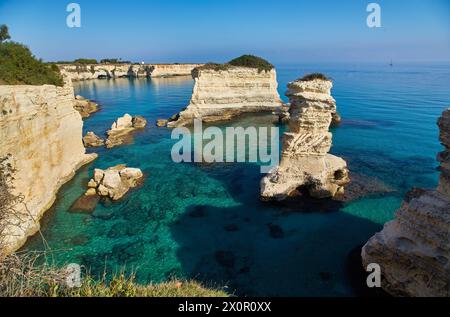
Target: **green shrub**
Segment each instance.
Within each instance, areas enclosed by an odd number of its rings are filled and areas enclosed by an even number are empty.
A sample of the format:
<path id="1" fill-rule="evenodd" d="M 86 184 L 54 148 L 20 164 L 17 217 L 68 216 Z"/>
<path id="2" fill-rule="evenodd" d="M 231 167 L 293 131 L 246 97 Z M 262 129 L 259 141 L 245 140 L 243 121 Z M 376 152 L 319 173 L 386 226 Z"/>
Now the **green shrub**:
<path id="1" fill-rule="evenodd" d="M 81 59 L 77 59 L 72 63 L 77 64 L 98 64 L 97 60 L 95 59 L 79 58 Z"/>
<path id="2" fill-rule="evenodd" d="M 243 55 L 230 61 L 229 64 L 235 66 L 254 68 L 257 68 L 259 72 L 266 71 L 266 72 L 271 70 L 275 67 L 274 66 L 264 59 L 253 55 Z"/>
<path id="3" fill-rule="evenodd" d="M 328 81 L 332 79 L 328 77 L 321 73 L 310 73 L 312 74 L 308 74 L 299 79 L 301 81 L 310 81 L 318 79 L 320 80 L 324 80 Z"/>
<path id="4" fill-rule="evenodd" d="M 30 85 L 38 85 L 49 84 L 58 86 L 62 86 L 64 83 L 62 78 L 56 65 L 47 64 L 35 58 L 27 47 L 21 44 L 13 42 L 4 42 L 0 44 L 0 81 L 2 84 L 17 85 L 21 84 Z"/>
<path id="5" fill-rule="evenodd" d="M 202 66 L 195 69 L 194 74 L 199 70 L 205 70 L 224 71 L 228 70 L 232 66 L 241 67 L 256 68 L 259 72 L 266 71 L 266 72 L 271 70 L 275 67 L 267 61 L 259 57 L 251 55 L 243 55 L 239 57 L 232 60 L 227 63 L 222 64 L 214 63 L 208 63 Z"/>

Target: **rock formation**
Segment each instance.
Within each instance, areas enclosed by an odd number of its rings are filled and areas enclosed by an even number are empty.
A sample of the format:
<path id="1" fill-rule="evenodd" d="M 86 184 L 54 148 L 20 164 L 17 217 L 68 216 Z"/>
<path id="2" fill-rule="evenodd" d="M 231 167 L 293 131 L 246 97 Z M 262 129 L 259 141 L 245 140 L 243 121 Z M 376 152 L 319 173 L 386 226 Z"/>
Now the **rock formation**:
<path id="1" fill-rule="evenodd" d="M 89 188 L 85 195 L 88 196 L 98 195 L 102 197 L 108 197 L 114 200 L 120 200 L 130 189 L 139 185 L 143 178 L 143 174 L 141 170 L 136 168 L 128 168 L 124 165 L 117 165 L 117 166 L 106 169 L 108 170 L 95 169 L 94 174 L 94 178 L 89 181 L 88 186 Z"/>
<path id="2" fill-rule="evenodd" d="M 440 140 L 446 149 L 438 157 L 441 172 L 439 185 L 437 190 L 427 190 L 415 189 L 408 194 L 394 220 L 386 224 L 381 232 L 374 235 L 362 249 L 363 264 L 366 268 L 369 263 L 379 263 L 383 277 L 381 287 L 391 294 L 397 296 L 417 296 L 450 297 L 450 176 L 450 108 L 443 113 L 439 121 L 440 133 Z"/>
<path id="3" fill-rule="evenodd" d="M 80 115 L 74 108 L 75 101 L 73 89 L 69 80 L 64 87 L 57 87 L 49 85 L 39 86 L 6 86 L 0 85 L 0 158 L 9 157 L 8 161 L 13 169 L 13 194 L 22 197 L 23 202 L 15 207 L 19 214 L 10 219 L 10 224 L 5 233 L 6 252 L 14 251 L 24 244 L 27 238 L 37 232 L 39 228 L 39 221 L 44 212 L 53 204 L 58 190 L 67 181 L 71 179 L 78 168 L 95 158 L 96 154 L 86 155 L 82 140 L 82 127 L 83 123 Z"/>
<path id="4" fill-rule="evenodd" d="M 92 101 L 88 100 L 83 97 L 79 95 L 75 97 L 75 102 L 74 106 L 75 110 L 77 110 L 83 118 L 87 118 L 92 114 L 99 111 L 99 105 L 96 103 Z"/>
<path id="5" fill-rule="evenodd" d="M 194 117 L 206 122 L 223 121 L 228 120 L 243 113 L 264 111 L 271 112 L 280 108 L 283 104 L 277 91 L 277 82 L 275 69 L 268 71 L 264 71 L 249 67 L 228 66 L 224 69 L 216 69 L 213 67 L 200 67 L 194 70 L 192 75 L 195 81 L 193 92 L 190 103 L 174 120 L 168 123 L 168 127 L 174 127 L 192 124 Z"/>
<path id="6" fill-rule="evenodd" d="M 85 147 L 100 147 L 105 145 L 105 141 L 94 133 L 95 132 L 88 132 L 83 138 L 83 143 Z"/>
<path id="7" fill-rule="evenodd" d="M 160 127 L 166 127 L 168 123 L 168 120 L 166 119 L 158 119 L 156 123 L 157 126 Z"/>
<path id="8" fill-rule="evenodd" d="M 265 177 L 261 182 L 261 195 L 264 200 L 282 200 L 295 193 L 304 192 L 315 198 L 330 198 L 343 193 L 344 187 L 349 181 L 347 166 L 344 160 L 328 153 L 332 144 L 332 134 L 328 131 L 332 120 L 332 114 L 336 112 L 336 103 L 331 95 L 332 81 L 320 79 L 312 80 L 298 80 L 289 84 L 287 95 L 290 100 L 290 116 L 288 124 L 289 131 L 283 135 L 282 156 L 280 165 Z"/>
<path id="9" fill-rule="evenodd" d="M 106 144 L 107 148 L 112 148 L 119 145 L 129 142 L 131 137 L 131 132 L 146 127 L 147 121 L 143 117 L 139 116 L 132 117 L 130 114 L 126 114 L 122 117 L 117 119 L 113 124 L 111 128 L 107 133 L 108 137 Z"/>
<path id="10" fill-rule="evenodd" d="M 75 81 L 89 80 L 93 79 L 110 78 L 134 78 L 157 77 L 185 76 L 189 76 L 194 68 L 203 65 L 201 64 L 124 64 L 90 64 L 86 65 L 76 64 L 62 64 L 58 65 L 63 75 Z"/>

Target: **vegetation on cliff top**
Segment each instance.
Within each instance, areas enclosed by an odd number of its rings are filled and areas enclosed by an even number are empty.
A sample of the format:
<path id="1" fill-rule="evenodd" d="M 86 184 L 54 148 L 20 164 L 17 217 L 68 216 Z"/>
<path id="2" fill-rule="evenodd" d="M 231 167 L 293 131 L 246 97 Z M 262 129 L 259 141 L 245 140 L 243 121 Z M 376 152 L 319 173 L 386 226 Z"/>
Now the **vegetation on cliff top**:
<path id="1" fill-rule="evenodd" d="M 35 57 L 27 47 L 19 43 L 13 42 L 6 42 L 10 37 L 6 26 L 0 26 L 0 84 L 18 85 L 22 84 L 27 85 L 40 85 L 49 84 L 58 86 L 62 86 L 64 83 L 57 66 L 55 65 L 47 64 Z"/>
<path id="2" fill-rule="evenodd" d="M 214 63 L 208 63 L 200 67 L 196 68 L 196 70 L 208 70 L 221 71 L 228 70 L 231 66 L 241 67 L 256 68 L 260 72 L 264 71 L 267 72 L 273 69 L 275 67 L 265 59 L 252 55 L 243 55 L 239 57 L 232 60 L 227 63 L 222 64 Z"/>
<path id="3" fill-rule="evenodd" d="M 316 80 L 316 79 L 329 81 L 332 79 L 321 73 L 310 73 L 312 74 L 308 74 L 299 79 L 301 81 L 309 81 Z"/>

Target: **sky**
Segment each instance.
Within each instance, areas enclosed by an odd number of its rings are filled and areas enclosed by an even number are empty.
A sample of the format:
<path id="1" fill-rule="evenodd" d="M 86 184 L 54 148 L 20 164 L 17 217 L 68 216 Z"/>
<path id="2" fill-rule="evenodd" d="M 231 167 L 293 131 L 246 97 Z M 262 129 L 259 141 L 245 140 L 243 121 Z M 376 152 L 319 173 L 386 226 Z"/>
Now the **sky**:
<path id="1" fill-rule="evenodd" d="M 78 58 L 120 58 L 137 62 L 144 61 L 149 63 L 166 62 L 224 62 L 243 54 L 259 55 L 274 63 L 327 62 L 384 62 L 392 60 L 399 62 L 433 62 L 450 61 L 450 0 L 238 0 L 56 0 L 0 0 L 0 24 L 7 24 L 13 40 L 27 45 L 37 57 L 50 61 L 72 60 Z M 66 6 L 73 1 L 81 6 L 81 28 L 69 28 L 66 23 Z M 381 7 L 381 28 L 368 28 L 366 21 L 369 14 L 366 9 L 370 2 L 377 2 Z"/>

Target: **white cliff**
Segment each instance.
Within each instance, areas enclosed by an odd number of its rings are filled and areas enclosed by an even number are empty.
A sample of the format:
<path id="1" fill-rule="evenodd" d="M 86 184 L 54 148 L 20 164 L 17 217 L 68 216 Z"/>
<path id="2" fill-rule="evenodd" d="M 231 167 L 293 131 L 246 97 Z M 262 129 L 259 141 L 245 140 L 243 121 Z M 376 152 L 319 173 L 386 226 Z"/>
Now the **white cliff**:
<path id="1" fill-rule="evenodd" d="M 134 78 L 157 77 L 186 76 L 190 76 L 193 69 L 203 64 L 80 64 L 60 64 L 59 67 L 63 75 L 75 81 L 89 80 L 103 78 L 122 78 L 129 77 Z"/>
<path id="2" fill-rule="evenodd" d="M 315 198 L 329 198 L 343 193 L 345 185 L 349 182 L 347 166 L 344 160 L 328 153 L 332 144 L 332 134 L 328 131 L 332 120 L 332 114 L 336 112 L 336 102 L 331 95 L 332 81 L 320 79 L 298 80 L 289 84 L 287 95 L 290 101 L 289 131 L 283 135 L 282 156 L 280 165 L 261 180 L 261 197 L 265 200 L 283 200 L 294 193 L 303 191 Z"/>
<path id="3" fill-rule="evenodd" d="M 450 291 L 450 108 L 443 113 L 439 121 L 440 133 L 440 141 L 446 149 L 438 155 L 441 173 L 439 185 L 436 190 L 427 190 L 415 189 L 408 194 L 394 220 L 385 224 L 383 230 L 372 237 L 362 249 L 363 263 L 365 267 L 372 262 L 380 265 L 383 278 L 381 287 L 389 293 L 396 296 L 441 297 L 450 297 Z"/>
<path id="4" fill-rule="evenodd" d="M 6 252 L 14 251 L 24 244 L 27 238 L 37 232 L 39 228 L 39 221 L 44 212 L 52 205 L 56 197 L 56 193 L 63 184 L 72 178 L 76 170 L 81 166 L 94 159 L 96 155 L 86 155 L 82 140 L 82 127 L 83 123 L 80 115 L 74 108 L 75 99 L 72 85 L 68 81 L 64 87 L 57 87 L 49 85 L 39 86 L 0 86 L 0 158 L 9 157 L 8 161 L 14 170 L 13 177 L 13 194 L 22 197 L 22 202 L 14 208 L 19 213 L 9 219 L 10 223 L 5 233 Z"/>
<path id="5" fill-rule="evenodd" d="M 214 69 L 214 67 L 200 67 L 193 71 L 193 76 L 195 84 L 190 102 L 186 109 L 180 112 L 178 116 L 168 123 L 168 127 L 174 127 L 188 125 L 192 123 L 195 118 L 200 119 L 205 122 L 225 121 L 244 113 L 257 112 L 270 112 L 279 109 L 283 104 L 277 91 L 278 86 L 275 69 L 268 71 L 261 71 L 256 68 L 233 66 L 227 66 L 226 69 Z"/>

